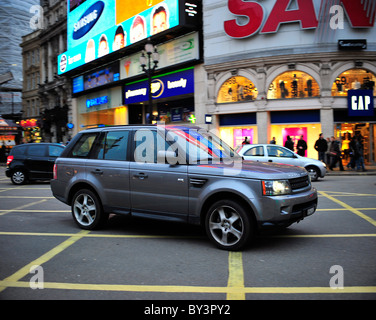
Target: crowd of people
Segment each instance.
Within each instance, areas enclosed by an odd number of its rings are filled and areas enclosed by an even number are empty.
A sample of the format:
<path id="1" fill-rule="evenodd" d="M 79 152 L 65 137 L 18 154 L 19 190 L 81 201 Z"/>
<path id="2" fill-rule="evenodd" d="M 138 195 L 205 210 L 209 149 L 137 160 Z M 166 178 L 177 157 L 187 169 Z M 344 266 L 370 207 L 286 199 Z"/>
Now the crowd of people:
<path id="1" fill-rule="evenodd" d="M 340 143 L 340 141 L 333 136 L 329 139 L 330 138 L 325 139 L 321 133 L 318 140 L 316 140 L 314 147 L 318 154 L 318 159 L 327 164 L 329 170 L 333 170 L 334 167 L 338 164 L 341 171 L 345 170 L 343 166 L 342 159 L 342 153 Z M 350 138 L 352 139 L 350 140 L 348 154 L 350 156 L 350 160 L 347 165 L 347 169 L 361 171 L 366 171 L 364 164 L 364 140 L 361 134 L 357 134 Z"/>
<path id="2" fill-rule="evenodd" d="M 318 159 L 326 164 L 330 171 L 338 165 L 340 171 L 345 171 L 342 161 L 342 156 L 341 143 L 337 138 L 333 136 L 330 138 L 324 138 L 322 133 L 320 133 L 318 138 L 315 143 L 314 148 L 318 153 Z M 346 156 L 350 156 L 350 160 L 346 166 L 348 170 L 366 171 L 364 163 L 364 137 L 360 134 L 356 134 L 351 137 L 346 154 Z M 296 145 L 297 153 L 301 156 L 306 156 L 307 144 L 302 134 Z M 287 139 L 283 146 L 293 151 L 294 151 L 294 143 L 291 137 L 287 135 Z M 245 138 L 242 144 L 249 144 L 250 142 L 248 137 Z M 270 144 L 276 144 L 276 140 L 274 136 L 270 142 Z"/>

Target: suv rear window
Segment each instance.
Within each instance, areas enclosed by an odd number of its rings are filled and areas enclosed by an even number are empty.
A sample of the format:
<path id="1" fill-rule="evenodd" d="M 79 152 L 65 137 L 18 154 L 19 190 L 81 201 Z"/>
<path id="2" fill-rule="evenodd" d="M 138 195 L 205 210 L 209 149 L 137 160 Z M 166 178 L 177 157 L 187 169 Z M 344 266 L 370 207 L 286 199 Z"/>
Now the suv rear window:
<path id="1" fill-rule="evenodd" d="M 98 159 L 115 160 L 125 161 L 127 157 L 127 151 L 129 132 L 128 130 L 124 131 L 120 131 L 108 132 L 105 137 L 103 142 L 101 140 L 101 147 L 98 154 Z"/>
<path id="2" fill-rule="evenodd" d="M 14 156 L 24 155 L 26 150 L 26 146 L 19 146 L 21 147 L 16 147 L 11 149 L 11 153 L 10 154 Z"/>
<path id="3" fill-rule="evenodd" d="M 87 158 L 89 154 L 97 135 L 97 133 L 90 133 L 88 134 L 84 134 L 82 135 L 74 146 L 71 152 L 71 156 L 77 158 Z"/>

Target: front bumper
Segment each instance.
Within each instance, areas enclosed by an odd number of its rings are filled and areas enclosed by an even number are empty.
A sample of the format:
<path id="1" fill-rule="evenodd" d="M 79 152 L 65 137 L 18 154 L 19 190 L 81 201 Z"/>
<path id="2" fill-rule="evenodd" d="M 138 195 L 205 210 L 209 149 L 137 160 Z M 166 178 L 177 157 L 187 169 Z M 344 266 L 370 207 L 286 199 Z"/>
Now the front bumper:
<path id="1" fill-rule="evenodd" d="M 302 193 L 285 196 L 264 197 L 262 200 L 262 211 L 258 219 L 258 227 L 263 228 L 275 226 L 279 226 L 281 227 L 290 225 L 295 222 L 302 220 L 306 217 L 311 215 L 316 211 L 318 202 L 317 191 L 314 187 L 312 189 L 306 192 Z"/>

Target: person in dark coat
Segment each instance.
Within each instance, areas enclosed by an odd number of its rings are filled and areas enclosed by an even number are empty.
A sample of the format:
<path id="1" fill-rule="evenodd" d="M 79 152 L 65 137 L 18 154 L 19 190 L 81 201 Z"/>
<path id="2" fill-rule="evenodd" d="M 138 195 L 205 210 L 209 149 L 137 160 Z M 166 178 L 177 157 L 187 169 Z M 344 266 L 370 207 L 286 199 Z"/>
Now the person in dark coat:
<path id="1" fill-rule="evenodd" d="M 320 139 L 316 140 L 314 147 L 315 149 L 318 153 L 318 160 L 325 162 L 325 154 L 328 148 L 328 146 L 327 142 L 324 138 L 322 133 L 319 134 L 319 138 Z"/>
<path id="2" fill-rule="evenodd" d="M 337 162 L 339 162 L 340 171 L 344 171 L 341 156 L 340 144 L 338 140 L 337 141 L 333 135 L 331 138 L 331 140 L 332 140 L 329 151 L 331 156 L 331 162 L 329 168 L 331 171 L 335 167 Z"/>
<path id="3" fill-rule="evenodd" d="M 307 149 L 307 144 L 305 140 L 302 138 L 305 136 L 301 135 L 299 141 L 298 139 L 297 148 L 297 154 L 304 157 L 305 155 L 305 153 Z"/>
<path id="4" fill-rule="evenodd" d="M 294 144 L 290 136 L 288 134 L 287 139 L 284 145 L 284 147 L 285 147 L 291 150 L 292 151 L 294 151 Z"/>

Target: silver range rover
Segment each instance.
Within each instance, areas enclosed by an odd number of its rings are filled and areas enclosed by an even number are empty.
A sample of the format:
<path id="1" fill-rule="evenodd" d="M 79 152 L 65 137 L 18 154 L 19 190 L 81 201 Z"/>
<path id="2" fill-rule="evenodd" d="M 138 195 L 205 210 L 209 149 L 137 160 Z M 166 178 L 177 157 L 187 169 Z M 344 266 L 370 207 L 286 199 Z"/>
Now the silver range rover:
<path id="1" fill-rule="evenodd" d="M 123 126 L 89 129 L 81 132 L 75 136 L 54 164 L 54 178 L 51 182 L 51 188 L 54 196 L 59 200 L 71 206 L 73 219 L 80 228 L 93 230 L 104 226 L 110 213 L 131 215 L 131 216 L 203 225 L 211 241 L 219 248 L 229 250 L 240 250 L 250 241 L 259 229 L 271 226 L 285 227 L 314 213 L 317 206 L 317 191 L 312 186 L 308 172 L 304 168 L 288 165 L 245 161 L 218 137 L 211 133 L 198 127 L 168 126 L 161 125 L 153 126 Z"/>

